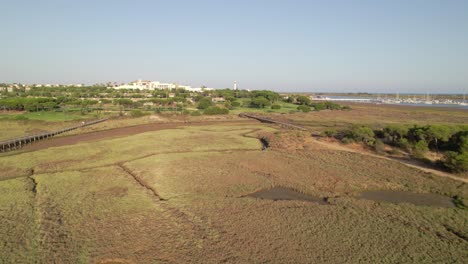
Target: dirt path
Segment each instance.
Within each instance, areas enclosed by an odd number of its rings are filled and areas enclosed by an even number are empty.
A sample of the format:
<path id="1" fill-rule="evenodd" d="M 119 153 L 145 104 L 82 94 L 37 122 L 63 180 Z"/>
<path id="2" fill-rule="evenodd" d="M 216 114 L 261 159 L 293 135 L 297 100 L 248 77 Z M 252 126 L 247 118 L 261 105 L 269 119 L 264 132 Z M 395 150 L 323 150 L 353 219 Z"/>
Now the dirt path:
<path id="1" fill-rule="evenodd" d="M 435 175 L 448 178 L 466 183 L 468 183 L 468 179 L 463 178 L 455 176 L 449 173 L 429 168 L 416 164 L 412 163 L 409 161 L 405 161 L 394 158 L 382 156 L 364 151 L 347 148 L 347 147 L 333 143 L 321 141 L 313 138 L 313 142 L 323 146 L 330 149 L 335 150 L 346 151 L 374 157 L 389 160 L 396 161 L 401 163 L 409 167 L 415 168 L 422 171 L 434 174 Z"/>
<path id="2" fill-rule="evenodd" d="M 34 151 L 52 147 L 56 147 L 100 140 L 128 136 L 146 132 L 167 129 L 172 129 L 180 127 L 195 126 L 200 126 L 222 124 L 230 125 L 231 124 L 248 124 L 257 123 L 254 121 L 245 120 L 247 121 L 208 121 L 188 123 L 175 122 L 173 123 L 153 123 L 117 128 L 104 130 L 81 134 L 51 138 L 51 139 L 40 141 L 24 147 L 19 151 L 11 154 L 20 153 L 30 151 Z"/>

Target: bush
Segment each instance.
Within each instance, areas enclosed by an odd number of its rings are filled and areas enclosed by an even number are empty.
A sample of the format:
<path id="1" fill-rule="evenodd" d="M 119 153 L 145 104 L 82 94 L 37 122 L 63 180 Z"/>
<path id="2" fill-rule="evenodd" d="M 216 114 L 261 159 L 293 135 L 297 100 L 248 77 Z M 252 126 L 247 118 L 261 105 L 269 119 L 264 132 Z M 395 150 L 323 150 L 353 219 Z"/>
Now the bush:
<path id="1" fill-rule="evenodd" d="M 132 110 L 130 113 L 131 116 L 134 117 L 140 117 L 145 115 L 147 114 L 143 112 L 140 110 Z"/>
<path id="2" fill-rule="evenodd" d="M 304 105 L 301 105 L 297 107 L 298 110 L 304 112 L 310 112 L 311 110 L 312 109 L 308 106 Z"/>
<path id="3" fill-rule="evenodd" d="M 18 115 L 13 118 L 16 120 L 29 120 L 29 118 L 23 115 Z"/>
<path id="4" fill-rule="evenodd" d="M 428 143 L 424 140 L 420 140 L 414 145 L 413 152 L 413 156 L 417 158 L 424 158 L 424 154 L 429 150 L 428 145 Z"/>
<path id="5" fill-rule="evenodd" d="M 341 110 L 343 110 L 348 111 L 353 109 L 349 106 L 342 106 Z"/>
<path id="6" fill-rule="evenodd" d="M 450 170 L 454 172 L 467 172 L 468 170 L 468 152 L 459 153 L 451 151 L 447 151 L 444 156 L 443 165 Z"/>
<path id="7" fill-rule="evenodd" d="M 241 106 L 241 103 L 237 101 L 235 101 L 231 103 L 232 108 L 233 107 L 237 107 Z"/>
<path id="8" fill-rule="evenodd" d="M 193 111 L 189 114 L 191 114 L 191 116 L 200 116 L 201 115 L 200 111 Z"/>
<path id="9" fill-rule="evenodd" d="M 374 146 L 374 150 L 378 153 L 384 153 L 385 151 L 385 144 L 381 141 L 383 140 L 378 139 L 376 140 L 375 141 Z"/>
<path id="10" fill-rule="evenodd" d="M 368 145 L 373 145 L 375 141 L 375 135 L 373 131 L 370 127 L 364 126 L 354 126 L 348 133 L 345 137 L 351 138 L 352 139 L 357 142 L 362 142 Z"/>
<path id="11" fill-rule="evenodd" d="M 351 138 L 345 137 L 341 139 L 341 142 L 345 144 L 348 144 L 356 142 Z"/>
<path id="12" fill-rule="evenodd" d="M 311 104 L 311 107 L 315 108 L 314 109 L 314 111 L 318 111 L 326 109 L 326 107 L 324 103 L 315 103 Z"/>
<path id="13" fill-rule="evenodd" d="M 397 139 L 396 144 L 397 146 L 407 151 L 409 151 L 411 149 L 411 145 L 407 139 L 406 138 L 402 138 L 398 140 Z"/>
<path id="14" fill-rule="evenodd" d="M 225 101 L 224 106 L 225 108 L 229 109 L 233 109 L 232 105 L 230 101 Z"/>
<path id="15" fill-rule="evenodd" d="M 340 110 L 342 109 L 341 105 L 337 104 L 333 102 L 328 101 L 324 103 L 324 104 L 326 108 L 326 109 L 335 110 Z"/>
<path id="16" fill-rule="evenodd" d="M 297 103 L 303 105 L 309 105 L 311 102 L 310 98 L 305 96 L 298 96 L 296 99 Z"/>
<path id="17" fill-rule="evenodd" d="M 209 108 L 213 104 L 211 98 L 207 97 L 205 97 L 199 100 L 197 108 L 202 110 L 205 109 Z"/>
<path id="18" fill-rule="evenodd" d="M 216 106 L 211 106 L 204 110 L 204 114 L 207 115 L 217 115 L 228 114 L 229 112 L 229 110 L 225 108 L 221 108 Z"/>
<path id="19" fill-rule="evenodd" d="M 328 137 L 334 137 L 339 133 L 334 129 L 328 129 L 324 131 L 323 134 L 324 135 Z"/>
<path id="20" fill-rule="evenodd" d="M 271 109 L 281 109 L 281 105 L 280 105 L 275 104 L 271 106 Z"/>

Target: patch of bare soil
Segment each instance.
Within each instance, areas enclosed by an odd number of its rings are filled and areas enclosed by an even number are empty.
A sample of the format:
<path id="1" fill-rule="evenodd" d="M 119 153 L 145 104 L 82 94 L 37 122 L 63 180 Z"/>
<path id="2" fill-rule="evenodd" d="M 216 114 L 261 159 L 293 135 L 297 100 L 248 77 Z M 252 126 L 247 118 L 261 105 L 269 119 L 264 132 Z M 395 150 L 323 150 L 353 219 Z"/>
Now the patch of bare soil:
<path id="1" fill-rule="evenodd" d="M 321 204 L 328 204 L 325 198 L 316 197 L 305 194 L 294 190 L 290 188 L 287 188 L 278 186 L 270 189 L 257 191 L 246 196 L 262 199 L 273 200 L 273 201 L 282 200 L 297 200 L 304 201 L 313 202 Z"/>
<path id="2" fill-rule="evenodd" d="M 415 193 L 402 191 L 384 190 L 372 190 L 370 191 L 365 191 L 360 194 L 359 198 L 369 200 L 380 202 L 399 203 L 410 203 L 415 205 L 424 206 L 430 206 L 441 207 L 454 208 L 455 206 L 452 201 L 453 200 L 449 197 L 431 193 Z"/>

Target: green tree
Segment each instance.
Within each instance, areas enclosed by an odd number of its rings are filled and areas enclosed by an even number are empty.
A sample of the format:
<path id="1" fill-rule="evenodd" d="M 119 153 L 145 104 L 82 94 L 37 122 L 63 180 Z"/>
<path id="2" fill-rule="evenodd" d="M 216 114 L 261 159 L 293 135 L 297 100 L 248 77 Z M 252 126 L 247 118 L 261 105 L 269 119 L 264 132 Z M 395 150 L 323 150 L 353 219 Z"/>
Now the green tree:
<path id="1" fill-rule="evenodd" d="M 375 141 L 375 136 L 374 132 L 370 127 L 364 126 L 353 126 L 346 136 L 358 142 L 362 142 L 368 145 L 373 145 Z"/>
<path id="2" fill-rule="evenodd" d="M 260 97 L 253 98 L 250 103 L 250 106 L 256 108 L 265 108 L 265 107 L 270 105 L 271 104 L 269 100 L 262 96 L 258 96 Z"/>
<path id="3" fill-rule="evenodd" d="M 203 98 L 198 101 L 198 105 L 197 108 L 203 110 L 203 109 L 207 109 L 209 107 L 213 105 L 212 101 L 210 97 L 205 97 Z"/>
<path id="4" fill-rule="evenodd" d="M 413 156 L 415 156 L 417 158 L 423 158 L 425 157 L 425 153 L 429 150 L 428 145 L 428 143 L 424 140 L 420 140 L 414 145 L 413 152 Z"/>
<path id="5" fill-rule="evenodd" d="M 399 140 L 407 136 L 408 130 L 410 129 L 406 126 L 402 125 L 389 125 L 383 129 L 384 137 L 391 141 L 394 144 Z"/>
<path id="6" fill-rule="evenodd" d="M 438 152 L 439 150 L 439 143 L 442 142 L 448 142 L 448 141 L 452 135 L 452 130 L 449 126 L 443 125 L 429 125 L 426 131 L 427 137 L 430 143 L 434 143 L 433 144 Z"/>
<path id="7" fill-rule="evenodd" d="M 468 152 L 456 153 L 458 152 L 449 151 L 445 153 L 445 154 L 443 162 L 444 166 L 448 168 L 450 170 L 454 172 L 467 172 L 468 170 Z"/>
<path id="8" fill-rule="evenodd" d="M 311 101 L 309 97 L 304 96 L 300 95 L 302 96 L 298 96 L 296 100 L 298 104 L 305 105 L 310 105 Z"/>

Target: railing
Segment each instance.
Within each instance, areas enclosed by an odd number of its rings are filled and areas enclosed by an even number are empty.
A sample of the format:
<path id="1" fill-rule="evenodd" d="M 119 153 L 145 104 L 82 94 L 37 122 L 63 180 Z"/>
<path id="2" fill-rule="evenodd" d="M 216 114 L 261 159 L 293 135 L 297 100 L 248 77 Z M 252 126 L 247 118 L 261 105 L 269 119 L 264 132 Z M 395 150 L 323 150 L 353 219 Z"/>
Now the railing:
<path id="1" fill-rule="evenodd" d="M 15 150 L 23 147 L 24 146 L 40 140 L 47 139 L 56 135 L 64 133 L 73 130 L 105 121 L 109 119 L 100 119 L 88 122 L 83 122 L 79 125 L 51 132 L 47 132 L 38 134 L 30 135 L 16 138 L 0 142 L 0 152 L 5 152 Z"/>

